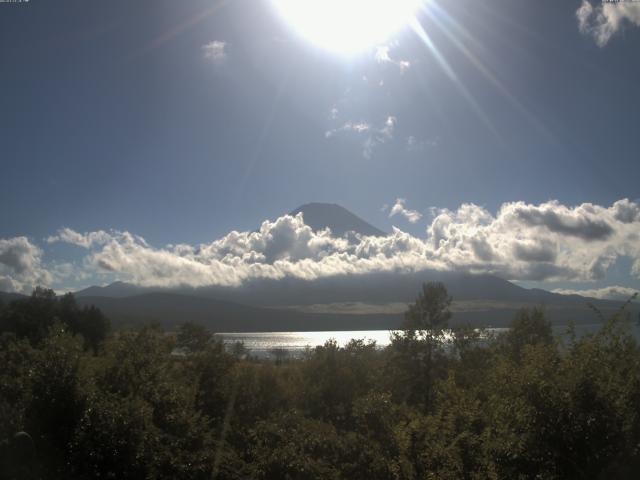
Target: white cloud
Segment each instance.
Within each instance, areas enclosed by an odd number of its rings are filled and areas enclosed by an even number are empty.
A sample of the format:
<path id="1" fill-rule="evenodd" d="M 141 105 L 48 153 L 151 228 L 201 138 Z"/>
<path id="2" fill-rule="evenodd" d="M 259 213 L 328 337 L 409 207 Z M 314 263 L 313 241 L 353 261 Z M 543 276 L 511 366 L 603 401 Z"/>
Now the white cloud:
<path id="1" fill-rule="evenodd" d="M 406 147 L 408 151 L 415 152 L 422 151 L 428 148 L 433 148 L 437 147 L 439 142 L 437 138 L 427 139 L 425 140 L 419 139 L 414 136 L 409 136 L 406 140 Z"/>
<path id="2" fill-rule="evenodd" d="M 396 215 L 400 215 L 402 216 L 411 223 L 415 223 L 419 221 L 422 217 L 421 213 L 415 210 L 410 210 L 405 207 L 406 199 L 398 198 L 395 203 L 391 209 L 389 214 L 389 218 L 390 218 Z"/>
<path id="3" fill-rule="evenodd" d="M 635 263 L 631 274 L 640 275 L 640 204 L 627 200 L 621 200 L 608 207 L 587 203 L 572 207 L 552 201 L 536 205 L 520 202 L 504 203 L 495 215 L 475 204 L 463 204 L 457 210 L 437 209 L 424 237 L 416 237 L 396 228 L 386 237 L 356 236 L 350 239 L 333 236 L 329 230 L 315 232 L 305 224 L 302 215 L 281 217 L 273 221 L 265 221 L 257 232 L 233 232 L 213 242 L 197 246 L 171 245 L 161 248 L 150 247 L 143 239 L 127 232 L 94 232 L 83 234 L 71 231 L 55 236 L 56 240 L 82 245 L 89 250 L 85 264 L 99 272 L 109 272 L 124 280 L 147 286 L 212 285 L 237 286 L 250 279 L 291 277 L 310 280 L 338 275 L 373 273 L 386 271 L 411 272 L 428 269 L 491 273 L 513 280 L 589 281 L 603 278 L 618 256 L 628 256 Z"/>
<path id="4" fill-rule="evenodd" d="M 50 244 L 57 242 L 62 242 L 71 244 L 86 248 L 89 248 L 94 245 L 99 245 L 107 243 L 111 237 L 107 232 L 101 230 L 99 231 L 81 234 L 69 228 L 64 228 L 59 230 L 57 234 L 49 237 L 45 241 Z"/>
<path id="5" fill-rule="evenodd" d="M 397 123 L 397 118 L 394 116 L 388 116 L 385 122 L 384 126 L 381 130 L 381 133 L 386 137 L 390 139 L 392 137 L 395 126 Z"/>
<path id="6" fill-rule="evenodd" d="M 53 277 L 42 265 L 42 250 L 38 247 L 30 242 L 25 236 L 6 239 L 0 239 L 0 290 L 5 291 L 28 293 L 34 286 L 39 285 L 47 286 L 51 284 Z"/>
<path id="7" fill-rule="evenodd" d="M 338 127 L 325 132 L 325 138 L 331 138 L 340 135 L 347 135 L 352 134 L 364 138 L 362 141 L 362 153 L 365 158 L 371 159 L 375 150 L 378 146 L 392 140 L 397 120 L 396 116 L 388 116 L 382 125 L 378 127 L 373 126 L 369 122 L 363 121 L 357 122 L 349 121 Z"/>
<path id="8" fill-rule="evenodd" d="M 616 300 L 620 300 L 624 301 L 627 300 L 640 291 L 640 290 L 622 286 L 610 286 L 596 289 L 556 289 L 552 292 L 568 295 L 579 295 L 585 297 L 600 299 Z"/>
<path id="9" fill-rule="evenodd" d="M 228 44 L 224 41 L 218 41 L 216 40 L 202 46 L 201 49 L 203 53 L 203 57 L 208 60 L 218 64 L 223 62 L 226 60 L 227 56 L 226 48 Z"/>
<path id="10" fill-rule="evenodd" d="M 601 3 L 595 7 L 587 0 L 583 0 L 581 5 L 576 12 L 579 28 L 582 33 L 593 37 L 598 46 L 602 47 L 606 45 L 613 35 L 615 35 L 627 23 L 636 26 L 640 26 L 640 3 L 633 1 L 626 1 Z"/>
<path id="11" fill-rule="evenodd" d="M 392 61 L 389 55 L 390 47 L 385 45 L 381 46 L 377 46 L 374 56 L 375 60 L 380 63 L 388 62 Z"/>
<path id="12" fill-rule="evenodd" d="M 386 45 L 377 46 L 374 54 L 374 58 L 378 63 L 385 64 L 391 64 L 397 66 L 399 69 L 401 74 L 403 74 L 411 67 L 411 63 L 407 60 L 396 60 L 390 56 L 390 47 Z"/>

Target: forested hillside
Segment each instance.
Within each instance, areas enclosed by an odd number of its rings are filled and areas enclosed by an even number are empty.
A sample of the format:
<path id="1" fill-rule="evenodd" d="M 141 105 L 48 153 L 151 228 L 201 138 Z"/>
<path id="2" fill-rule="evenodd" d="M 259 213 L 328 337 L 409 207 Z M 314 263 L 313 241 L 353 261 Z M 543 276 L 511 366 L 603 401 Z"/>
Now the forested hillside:
<path id="1" fill-rule="evenodd" d="M 514 318 L 510 332 L 492 340 L 471 329 L 457 328 L 450 342 L 443 341 L 448 331 L 450 298 L 441 284 L 426 284 L 405 315 L 404 329 L 385 350 L 355 339 L 343 349 L 332 341 L 309 351 L 302 359 L 292 359 L 277 351 L 274 360 L 253 360 L 239 344 L 229 350 L 205 328 L 188 322 L 171 335 L 153 324 L 134 330 L 109 331 L 109 323 L 96 308 L 78 307 L 71 296 L 56 298 L 52 292 L 39 289 L 29 298 L 0 306 L 0 430 L 2 478 L 87 479 L 395 479 L 634 478 L 640 468 L 640 352 L 624 312 L 603 321 L 601 329 L 591 336 L 554 338 L 542 309 L 523 310 Z"/>

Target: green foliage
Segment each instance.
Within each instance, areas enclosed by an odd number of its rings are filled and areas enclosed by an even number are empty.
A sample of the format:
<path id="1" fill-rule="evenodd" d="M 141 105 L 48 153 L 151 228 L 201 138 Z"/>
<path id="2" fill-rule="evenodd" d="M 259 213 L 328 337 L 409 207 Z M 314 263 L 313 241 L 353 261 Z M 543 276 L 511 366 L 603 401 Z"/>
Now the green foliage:
<path id="1" fill-rule="evenodd" d="M 640 465 L 640 350 L 623 312 L 604 322 L 598 332 L 562 342 L 555 339 L 542 309 L 519 311 L 509 331 L 493 340 L 470 328 L 448 331 L 450 299 L 441 284 L 427 284 L 407 313 L 406 330 L 393 336 L 391 345 L 384 349 L 357 339 L 342 348 L 334 341 L 310 350 L 301 358 L 254 359 L 241 350 L 231 353 L 205 329 L 187 323 L 173 336 L 154 326 L 116 332 L 103 342 L 104 324 L 100 313 L 78 308 L 72 297 L 57 298 L 41 288 L 26 302 L 9 304 L 0 314 L 0 478 L 263 479 L 543 479 L 636 478 Z M 36 455 L 28 461 L 16 453 L 15 433 L 23 429 L 32 436 Z M 90 324 L 100 333 L 92 338 Z"/>
<path id="2" fill-rule="evenodd" d="M 8 439 L 15 433 L 24 428 L 24 414 L 25 406 L 31 402 L 31 393 L 36 361 L 38 353 L 29 343 L 26 339 L 17 339 L 13 333 L 2 333 L 0 339 L 0 440 Z"/>
<path id="3" fill-rule="evenodd" d="M 405 314 L 405 321 L 402 329 L 406 331 L 431 332 L 435 335 L 440 332 L 448 326 L 448 322 L 451 317 L 451 313 L 449 309 L 452 300 L 443 284 L 438 282 L 423 283 L 422 291 L 417 298 L 415 303 L 411 305 Z"/>
<path id="4" fill-rule="evenodd" d="M 71 292 L 61 297 L 56 297 L 55 292 L 37 286 L 29 299 L 12 301 L 7 307 L 0 309 L 0 332 L 12 332 L 19 338 L 24 338 L 30 341 L 32 345 L 37 346 L 46 338 L 54 323 L 58 322 L 72 334 L 83 336 L 85 349 L 91 349 L 96 353 L 110 330 L 110 323 L 100 310 L 93 306 L 79 308 Z"/>
<path id="5" fill-rule="evenodd" d="M 213 436 L 208 427 L 208 419 L 196 407 L 196 391 L 181 370 L 180 365 L 171 355 L 174 341 L 155 328 L 146 327 L 136 332 L 120 332 L 107 347 L 105 356 L 95 366 L 87 386 L 87 407 L 72 444 L 74 472 L 82 478 L 92 478 L 101 475 L 111 478 L 209 478 L 213 459 Z"/>
<path id="6" fill-rule="evenodd" d="M 233 368 L 236 362 L 235 358 L 224 350 L 224 346 L 220 340 L 209 344 L 207 348 L 183 363 L 183 364 L 196 387 L 195 394 L 195 406 L 208 417 L 215 424 L 219 426 L 224 418 L 229 398 L 232 392 L 233 384 Z"/>
<path id="7" fill-rule="evenodd" d="M 54 292 L 37 286 L 29 299 L 25 301 L 13 301 L 3 310 L 0 319 L 0 332 L 12 332 L 19 338 L 25 338 L 30 341 L 32 345 L 38 345 L 47 335 L 49 330 L 58 317 L 57 307 L 58 305 Z"/>
<path id="8" fill-rule="evenodd" d="M 84 401 L 80 390 L 79 370 L 83 351 L 81 342 L 67 333 L 60 323 L 56 323 L 52 328 L 49 336 L 44 339 L 32 366 L 30 402 L 26 405 L 25 414 L 24 429 L 32 435 L 42 459 L 60 472 L 63 468 L 67 453 L 66 448 L 72 436 L 84 408 Z"/>
<path id="9" fill-rule="evenodd" d="M 301 390 L 304 394 L 301 403 L 305 410 L 313 417 L 340 423 L 351 421 L 351 405 L 355 399 L 365 394 L 373 388 L 376 382 L 377 371 L 375 358 L 376 352 L 374 343 L 365 344 L 361 341 L 352 341 L 344 348 L 340 348 L 335 341 L 331 340 L 320 347 L 316 347 L 312 354 L 301 366 L 301 377 L 302 381 Z"/>
<path id="10" fill-rule="evenodd" d="M 434 393 L 434 384 L 437 378 L 443 376 L 442 368 L 445 364 L 437 359 L 443 357 L 443 344 L 451 313 L 449 309 L 452 300 L 443 284 L 437 282 L 424 284 L 415 304 L 410 305 L 406 313 L 402 331 L 392 333 L 389 361 L 387 365 L 387 377 L 394 380 L 391 388 L 397 400 L 420 404 L 426 409 L 433 407 Z"/>
<path id="11" fill-rule="evenodd" d="M 548 345 L 553 342 L 553 337 L 551 328 L 551 324 L 546 318 L 543 309 L 539 308 L 521 309 L 516 315 L 510 326 L 510 330 L 501 337 L 501 343 L 506 350 L 511 354 L 514 359 L 519 359 L 525 346 L 543 344 Z"/>
<path id="12" fill-rule="evenodd" d="M 176 347 L 177 347 L 191 353 L 201 352 L 207 348 L 212 338 L 212 333 L 207 328 L 202 325 L 196 324 L 192 322 L 185 322 L 179 327 L 177 336 Z"/>

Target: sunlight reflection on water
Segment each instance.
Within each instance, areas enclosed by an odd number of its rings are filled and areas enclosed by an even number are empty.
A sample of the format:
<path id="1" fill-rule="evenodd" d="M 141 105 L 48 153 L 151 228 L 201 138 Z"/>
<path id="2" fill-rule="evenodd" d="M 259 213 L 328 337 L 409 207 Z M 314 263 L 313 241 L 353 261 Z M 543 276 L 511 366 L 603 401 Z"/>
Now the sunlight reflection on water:
<path id="1" fill-rule="evenodd" d="M 235 342 L 242 342 L 244 346 L 251 355 L 259 357 L 268 357 L 273 349 L 283 349 L 292 357 L 300 357 L 308 347 L 312 348 L 323 345 L 327 341 L 333 339 L 343 348 L 351 339 L 362 339 L 366 342 L 375 341 L 377 346 L 381 348 L 389 346 L 391 331 L 387 330 L 369 330 L 367 331 L 326 331 L 304 332 L 260 332 L 238 333 L 217 333 L 230 348 Z M 595 333 L 602 324 L 576 325 L 576 333 L 578 337 L 590 333 Z M 508 330 L 507 328 L 490 328 L 485 330 L 487 336 L 495 336 Z M 567 326 L 553 326 L 553 335 L 560 336 L 566 335 Z M 640 340 L 640 327 L 636 325 L 629 325 L 636 340 Z"/>
<path id="2" fill-rule="evenodd" d="M 238 342 L 242 342 L 251 355 L 260 357 L 269 356 L 269 352 L 274 349 L 284 349 L 292 356 L 300 356 L 307 347 L 311 348 L 322 345 L 329 340 L 334 339 L 341 348 L 353 339 L 361 339 L 366 343 L 374 340 L 379 348 L 389 346 L 391 331 L 387 330 L 371 330 L 367 331 L 327 331 L 305 332 L 263 332 L 241 333 L 222 333 L 218 334 L 228 346 Z"/>

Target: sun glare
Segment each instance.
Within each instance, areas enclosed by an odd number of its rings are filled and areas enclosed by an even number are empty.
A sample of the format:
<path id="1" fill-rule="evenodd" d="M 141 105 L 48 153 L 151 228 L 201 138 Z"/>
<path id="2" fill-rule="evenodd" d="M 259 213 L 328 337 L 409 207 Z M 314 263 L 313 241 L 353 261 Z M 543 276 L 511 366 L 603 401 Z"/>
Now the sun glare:
<path id="1" fill-rule="evenodd" d="M 424 0 L 272 0 L 283 17 L 298 33 L 309 41 L 323 48 L 342 54 L 353 54 L 385 41 L 394 33 L 408 24 Z"/>

